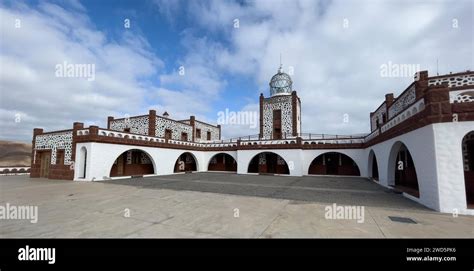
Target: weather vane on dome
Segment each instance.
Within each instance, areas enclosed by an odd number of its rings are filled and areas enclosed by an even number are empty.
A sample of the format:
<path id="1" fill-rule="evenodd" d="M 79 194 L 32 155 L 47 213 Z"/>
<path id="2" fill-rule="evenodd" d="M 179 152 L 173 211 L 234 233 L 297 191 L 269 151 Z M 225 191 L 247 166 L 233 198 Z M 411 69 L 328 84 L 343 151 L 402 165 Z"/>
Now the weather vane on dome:
<path id="1" fill-rule="evenodd" d="M 291 94 L 292 90 L 292 82 L 291 78 L 288 74 L 283 72 L 282 65 L 282 56 L 280 52 L 280 66 L 277 73 L 272 77 L 269 84 L 270 86 L 270 94 L 271 96 L 280 95 L 286 95 Z"/>
<path id="2" fill-rule="evenodd" d="M 282 55 L 280 52 L 280 66 L 278 72 L 281 73 L 282 71 Z"/>

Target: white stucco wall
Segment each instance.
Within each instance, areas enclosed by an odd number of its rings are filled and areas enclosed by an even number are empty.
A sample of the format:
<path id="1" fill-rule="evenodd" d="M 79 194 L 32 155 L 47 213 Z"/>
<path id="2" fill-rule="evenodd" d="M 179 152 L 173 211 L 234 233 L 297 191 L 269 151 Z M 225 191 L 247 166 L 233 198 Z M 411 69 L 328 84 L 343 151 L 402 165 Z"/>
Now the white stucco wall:
<path id="1" fill-rule="evenodd" d="M 207 171 L 207 165 L 204 165 L 206 156 L 203 152 L 189 151 L 176 149 L 158 148 L 124 145 L 100 143 L 81 143 L 77 144 L 77 151 L 84 147 L 87 149 L 87 155 L 86 178 L 84 179 L 80 178 L 80 167 L 82 164 L 83 159 L 80 151 L 76 152 L 77 167 L 76 167 L 74 180 L 85 180 L 89 181 L 94 180 L 103 180 L 108 178 L 112 167 L 112 165 L 119 155 L 128 150 L 135 149 L 143 151 L 150 156 L 155 170 L 155 175 L 162 175 L 173 174 L 176 161 L 181 154 L 188 152 L 194 155 L 197 165 L 197 171 Z"/>
<path id="2" fill-rule="evenodd" d="M 364 149 L 317 149 L 313 150 L 303 150 L 303 169 L 304 175 L 307 175 L 310 166 L 313 160 L 322 154 L 332 152 L 336 152 L 344 154 L 351 158 L 357 165 L 359 169 L 360 173 L 362 177 L 367 177 L 367 157 Z"/>
<path id="3" fill-rule="evenodd" d="M 366 173 L 368 169 L 368 158 L 371 150 L 373 150 L 377 159 L 379 174 L 379 184 L 387 187 L 394 184 L 394 178 L 397 150 L 395 148 L 402 144 L 399 142 L 405 144 L 413 159 L 418 181 L 420 198 L 409 197 L 412 199 L 432 209 L 439 210 L 439 203 L 436 166 L 434 140 L 433 125 L 429 125 L 416 130 L 388 140 L 370 147 L 365 150 L 366 164 Z"/>
<path id="4" fill-rule="evenodd" d="M 474 121 L 469 122 L 438 123 L 433 125 L 434 131 L 436 159 L 438 180 L 438 192 L 440 208 L 439 211 L 451 213 L 457 211 L 461 214 L 467 214 L 474 215 L 474 209 L 466 209 L 466 196 L 462 152 L 462 143 L 463 137 L 471 131 L 474 131 Z"/>

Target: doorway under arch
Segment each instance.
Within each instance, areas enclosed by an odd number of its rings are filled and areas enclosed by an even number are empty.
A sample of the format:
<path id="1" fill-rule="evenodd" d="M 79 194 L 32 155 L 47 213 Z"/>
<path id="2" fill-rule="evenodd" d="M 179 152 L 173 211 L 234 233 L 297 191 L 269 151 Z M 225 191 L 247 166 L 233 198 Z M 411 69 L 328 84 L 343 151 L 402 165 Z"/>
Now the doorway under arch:
<path id="1" fill-rule="evenodd" d="M 197 164 L 195 156 L 191 153 L 190 152 L 186 152 L 181 154 L 178 158 L 175 163 L 174 170 L 175 173 L 182 172 L 188 172 L 197 171 Z"/>
<path id="2" fill-rule="evenodd" d="M 467 208 L 474 209 L 474 131 L 471 131 L 463 137 L 462 144 L 463 164 L 464 172 L 464 176 L 466 195 L 466 200 Z"/>
<path id="3" fill-rule="evenodd" d="M 327 152 L 320 155 L 313 159 L 310 165 L 308 170 L 308 174 L 327 175 L 335 175 L 356 176 L 360 176 L 360 171 L 357 165 L 353 159 L 346 155 L 342 153 L 336 152 Z"/>
<path id="4" fill-rule="evenodd" d="M 78 168 L 79 172 L 78 177 L 84 179 L 86 178 L 87 170 L 87 150 L 85 146 L 81 147 L 79 154 Z"/>
<path id="5" fill-rule="evenodd" d="M 369 177 L 376 181 L 379 181 L 379 171 L 378 167 L 377 158 L 373 150 L 371 150 L 369 154 L 368 163 L 369 167 L 368 171 L 369 175 Z"/>
<path id="6" fill-rule="evenodd" d="M 208 171 L 225 171 L 236 172 L 237 170 L 237 163 L 235 159 L 230 155 L 225 153 L 219 153 L 215 155 L 210 159 L 208 167 Z"/>
<path id="7" fill-rule="evenodd" d="M 389 177 L 389 185 L 390 185 L 399 190 L 416 197 L 419 198 L 420 194 L 419 191 L 419 187 L 415 165 L 409 150 L 405 144 L 399 141 L 393 144 L 390 154 L 389 161 L 388 175 Z"/>
<path id="8" fill-rule="evenodd" d="M 141 150 L 136 149 L 132 149 L 124 152 L 117 157 L 112 166 L 110 172 L 110 177 L 135 176 L 140 176 L 152 174 L 156 174 L 155 173 L 152 157 L 145 152 Z"/>
<path id="9" fill-rule="evenodd" d="M 251 160 L 248 167 L 248 173 L 271 174 L 289 174 L 289 168 L 285 160 L 279 155 L 275 153 L 271 152 L 263 152 L 254 156 Z"/>

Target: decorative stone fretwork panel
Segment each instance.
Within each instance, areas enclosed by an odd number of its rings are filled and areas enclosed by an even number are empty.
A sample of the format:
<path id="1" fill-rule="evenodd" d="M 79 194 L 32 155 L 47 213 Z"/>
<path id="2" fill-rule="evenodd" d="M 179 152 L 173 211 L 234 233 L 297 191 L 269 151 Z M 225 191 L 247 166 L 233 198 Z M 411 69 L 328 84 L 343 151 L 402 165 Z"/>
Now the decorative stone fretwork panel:
<path id="1" fill-rule="evenodd" d="M 438 78 L 433 79 L 429 79 L 428 84 L 430 86 L 440 85 L 443 83 L 447 83 L 449 87 L 457 87 L 469 85 L 474 85 L 474 74 L 467 74 L 465 75 L 449 76 Z"/>
<path id="2" fill-rule="evenodd" d="M 142 116 L 138 117 L 133 117 L 122 119 L 114 120 L 110 122 L 110 130 L 121 131 L 121 132 L 125 131 L 125 128 L 130 128 L 130 133 L 132 133 L 144 135 L 148 135 L 149 123 L 149 116 Z"/>
<path id="3" fill-rule="evenodd" d="M 195 121 L 195 129 L 200 129 L 201 131 L 201 137 L 198 139 L 197 137 L 195 141 L 197 142 L 201 142 L 208 141 L 207 138 L 207 132 L 209 132 L 211 133 L 211 137 L 210 141 L 215 141 L 219 140 L 220 137 L 219 132 L 220 134 L 219 128 L 218 128 L 214 126 L 210 125 L 197 121 Z"/>
<path id="4" fill-rule="evenodd" d="M 383 124 L 383 114 L 386 113 L 386 105 L 385 103 L 376 111 L 375 111 L 371 118 L 371 131 L 373 131 L 377 129 L 377 119 L 380 126 L 381 125 Z"/>
<path id="5" fill-rule="evenodd" d="M 474 102 L 474 89 L 464 89 L 466 90 L 450 91 L 449 93 L 450 99 L 450 103 L 459 103 Z"/>
<path id="6" fill-rule="evenodd" d="M 388 130 L 403 122 L 407 119 L 412 117 L 420 112 L 424 110 L 425 107 L 424 98 L 420 99 L 415 103 L 411 105 L 395 117 L 391 119 L 385 124 L 381 127 L 381 132 L 383 133 Z"/>
<path id="7" fill-rule="evenodd" d="M 407 90 L 404 94 L 397 98 L 397 100 L 390 106 L 389 111 L 389 119 L 390 119 L 409 106 L 416 100 L 415 85 L 412 85 L 409 90 Z"/>
<path id="8" fill-rule="evenodd" d="M 64 149 L 64 164 L 69 166 L 72 162 L 71 158 L 72 154 L 72 141 L 73 131 L 68 132 L 62 132 L 58 133 L 50 134 L 37 135 L 35 141 L 35 150 L 51 150 L 51 164 L 56 164 L 56 155 L 58 149 Z"/>
<path id="9" fill-rule="evenodd" d="M 292 95 L 287 95 L 285 96 L 279 96 L 268 98 L 263 101 L 263 138 L 267 139 L 271 139 L 273 131 L 273 110 L 281 110 L 281 118 L 282 125 L 281 129 L 283 135 L 291 136 L 293 134 L 292 119 Z"/>
<path id="10" fill-rule="evenodd" d="M 157 117 L 155 121 L 156 126 L 155 131 L 155 136 L 158 137 L 165 137 L 165 130 L 168 129 L 172 131 L 172 134 L 171 139 L 176 140 L 181 140 L 181 134 L 183 133 L 187 133 L 187 141 L 192 141 L 192 126 L 189 125 L 184 123 L 160 117 Z"/>

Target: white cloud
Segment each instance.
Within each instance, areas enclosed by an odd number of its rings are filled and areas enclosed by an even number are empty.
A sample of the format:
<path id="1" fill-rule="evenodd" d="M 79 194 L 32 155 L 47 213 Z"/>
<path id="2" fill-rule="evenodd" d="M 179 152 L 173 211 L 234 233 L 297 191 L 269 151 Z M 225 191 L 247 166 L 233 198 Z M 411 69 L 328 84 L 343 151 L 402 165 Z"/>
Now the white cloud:
<path id="1" fill-rule="evenodd" d="M 164 63 L 154 54 L 145 38 L 125 29 L 117 41 L 108 39 L 104 33 L 96 29 L 77 1 L 72 1 L 72 9 L 48 3 L 41 3 L 35 8 L 29 7 L 21 3 L 8 6 L 0 6 L 1 30 L 0 59 L 1 113 L 0 124 L 2 128 L 0 138 L 29 141 L 34 127 L 41 127 L 47 131 L 71 128 L 73 121 L 83 121 L 86 125 L 95 124 L 103 126 L 108 115 L 122 116 L 124 114 L 144 114 L 144 108 L 149 102 L 147 98 L 152 90 L 150 80 L 158 77 L 158 73 L 163 69 Z M 55 76 L 56 65 L 66 62 L 72 64 L 95 64 L 95 81 L 89 81 L 85 78 L 61 78 Z M 17 18 L 22 23 L 20 28 L 15 27 Z"/>
<path id="2" fill-rule="evenodd" d="M 283 63 L 286 70 L 292 65 L 295 72 L 293 76 L 294 86 L 302 100 L 303 132 L 350 134 L 369 132 L 369 112 L 376 109 L 384 99 L 386 93 L 393 92 L 397 95 L 411 83 L 413 77 L 395 78 L 384 78 L 380 76 L 380 66 L 385 63 L 417 64 L 432 75 L 436 74 L 436 58 L 440 63 L 440 73 L 457 72 L 473 68 L 472 37 L 473 28 L 472 1 L 318 1 L 254 1 L 241 4 L 228 1 L 199 1 L 188 4 L 189 14 L 194 24 L 219 37 L 227 38 L 225 47 L 216 46 L 212 58 L 216 60 L 218 70 L 238 74 L 252 75 L 259 88 L 255 90 L 255 102 L 260 91 L 265 88 L 264 94 L 268 96 L 268 82 L 278 67 L 279 53 L 283 53 Z M 240 27 L 234 30 L 232 21 L 238 17 Z M 453 19 L 459 20 L 459 28 L 452 28 Z M 343 116 L 346 112 L 349 116 L 349 123 L 343 123 Z M 342 27 L 346 18 L 349 28 Z"/>
<path id="3" fill-rule="evenodd" d="M 50 130 L 70 128 L 74 120 L 104 125 L 107 115 L 144 114 L 149 108 L 157 109 L 159 114 L 166 110 L 174 118 L 183 119 L 193 115 L 200 119 L 214 123 L 216 114 L 213 103 L 231 104 L 235 101 L 223 101 L 229 88 L 227 76 L 243 76 L 252 78 L 257 86 L 252 97 L 240 97 L 249 102 L 241 110 L 258 110 L 258 96 L 261 91 L 268 97 L 268 82 L 277 69 L 281 52 L 285 69 L 294 67 L 294 86 L 302 100 L 303 132 L 350 134 L 369 131 L 369 112 L 377 108 L 388 92 L 400 93 L 413 78 L 384 78 L 380 76 L 380 65 L 386 63 L 417 64 L 434 75 L 438 58 L 440 73 L 455 72 L 473 68 L 474 58 L 472 1 L 385 1 L 381 3 L 373 1 L 258 1 L 239 3 L 228 1 L 155 1 L 159 11 L 173 21 L 179 20 L 176 13 L 187 14 L 188 28 L 181 33 L 183 52 L 165 73 L 163 61 L 156 55 L 144 35 L 124 29 L 118 41 L 108 38 L 106 32 L 96 28 L 87 15 L 87 11 L 77 0 L 71 0 L 67 8 L 42 2 L 36 9 L 20 3 L 12 7 L 0 6 L 1 34 L 0 52 L 1 138 L 30 140 L 33 127 L 41 127 Z M 54 65 L 65 62 L 72 63 L 88 63 L 96 65 L 96 80 L 91 82 L 81 78 L 58 78 L 54 76 Z M 252 129 L 244 125 L 223 125 L 223 134 L 227 137 L 258 133 L 258 129 Z M 15 28 L 15 19 L 21 19 L 21 28 Z M 233 19 L 239 19 L 239 28 L 233 28 Z M 452 28 L 453 18 L 459 22 L 459 28 Z M 179 66 L 185 67 L 185 76 L 179 74 Z M 15 122 L 15 114 L 21 114 L 21 123 Z M 343 123 L 343 116 L 349 114 L 349 123 Z M 343 19 L 348 19 L 349 27 L 343 28 Z"/>
<path id="4" fill-rule="evenodd" d="M 2 119 L 2 138 L 23 139 L 31 138 L 32 127 L 43 127 L 48 130 L 70 128 L 73 120 L 96 122 L 100 119 L 105 119 L 108 114 L 117 113 L 126 106 L 132 110 L 138 109 L 142 95 L 145 91 L 138 83 L 137 77 L 153 74 L 160 67 L 158 59 L 138 53 L 136 49 L 127 45 L 108 42 L 103 34 L 90 26 L 87 18 L 84 14 L 70 11 L 52 4 L 41 4 L 37 10 L 26 7 L 10 8 L 2 7 L 0 11 L 2 42 L 0 53 L 2 68 L 0 73 L 2 92 L 1 106 L 5 114 Z M 64 62 L 80 64 L 94 64 L 96 68 L 95 81 L 88 81 L 84 78 L 55 78 L 55 66 Z M 22 115 L 20 122 L 14 122 L 15 117 L 13 113 Z M 21 28 L 15 28 L 15 19 L 21 20 Z"/>

